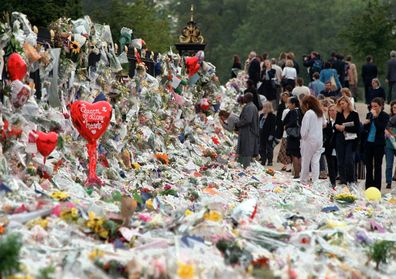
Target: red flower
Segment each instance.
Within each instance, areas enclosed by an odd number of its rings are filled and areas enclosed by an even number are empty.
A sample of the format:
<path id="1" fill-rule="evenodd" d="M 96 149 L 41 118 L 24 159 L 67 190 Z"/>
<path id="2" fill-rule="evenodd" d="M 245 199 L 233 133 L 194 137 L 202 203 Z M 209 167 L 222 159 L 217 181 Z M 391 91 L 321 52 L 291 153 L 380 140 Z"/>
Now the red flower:
<path id="1" fill-rule="evenodd" d="M 212 140 L 215 145 L 219 145 L 220 144 L 219 140 L 215 137 L 212 137 Z"/>
<path id="2" fill-rule="evenodd" d="M 105 155 L 103 154 L 102 153 L 99 157 L 99 160 L 102 165 L 103 166 L 107 168 L 109 168 L 109 163 Z"/>
<path id="3" fill-rule="evenodd" d="M 54 172 L 57 172 L 62 165 L 63 163 L 64 162 L 60 159 L 59 161 L 54 164 L 54 169 L 53 167 Z"/>

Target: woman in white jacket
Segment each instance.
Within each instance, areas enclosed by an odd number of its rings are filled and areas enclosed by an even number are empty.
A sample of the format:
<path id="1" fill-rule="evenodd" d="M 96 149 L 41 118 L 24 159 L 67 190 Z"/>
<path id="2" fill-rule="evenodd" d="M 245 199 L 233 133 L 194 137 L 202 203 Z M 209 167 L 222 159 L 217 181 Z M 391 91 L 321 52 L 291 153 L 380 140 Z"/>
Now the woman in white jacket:
<path id="1" fill-rule="evenodd" d="M 302 108 L 304 115 L 301 126 L 301 156 L 302 160 L 301 183 L 305 184 L 309 182 L 309 170 L 311 166 L 311 177 L 313 183 L 319 179 L 319 165 L 320 157 L 323 151 L 323 131 L 322 131 L 324 123 L 323 112 L 319 101 L 313 96 L 304 96 L 302 103 Z"/>

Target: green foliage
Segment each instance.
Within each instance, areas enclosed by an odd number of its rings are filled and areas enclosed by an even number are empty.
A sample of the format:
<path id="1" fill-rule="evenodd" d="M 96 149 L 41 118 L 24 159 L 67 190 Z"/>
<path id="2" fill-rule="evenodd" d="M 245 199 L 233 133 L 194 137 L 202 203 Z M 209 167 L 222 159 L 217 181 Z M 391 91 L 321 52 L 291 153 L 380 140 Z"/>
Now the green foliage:
<path id="1" fill-rule="evenodd" d="M 356 53 L 360 58 L 364 58 L 368 54 L 374 55 L 378 65 L 383 65 L 386 60 L 387 60 L 389 51 L 393 48 L 396 42 L 396 37 L 394 33 L 396 29 L 396 21 L 392 14 L 391 3 L 377 0 L 368 0 L 365 5 L 364 10 L 360 13 L 352 17 L 348 26 L 343 32 L 343 35 L 350 45 L 354 53 Z"/>
<path id="2" fill-rule="evenodd" d="M 39 275 L 38 273 L 37 279 L 53 279 L 54 277 L 53 273 L 55 273 L 55 267 L 51 265 L 51 266 L 46 267 L 39 270 Z"/>
<path id="3" fill-rule="evenodd" d="M 70 17 L 74 19 L 82 16 L 82 11 L 81 0 L 66 0 L 62 1 L 54 0 L 7 0 L 5 1 L 0 1 L 0 12 L 7 12 L 10 14 L 15 11 L 21 12 L 27 15 L 29 20 L 32 23 L 30 24 L 39 26 L 46 27 L 53 21 L 63 16 Z"/>
<path id="4" fill-rule="evenodd" d="M 7 276 L 19 271 L 20 269 L 20 250 L 22 246 L 20 239 L 21 236 L 17 234 L 11 234 L 10 236 L 4 237 L 0 239 L 0 276 Z"/>
<path id="5" fill-rule="evenodd" d="M 378 271 L 380 263 L 382 263 L 386 264 L 390 257 L 390 253 L 392 248 L 394 247 L 394 243 L 390 241 L 386 241 L 385 240 L 381 241 L 378 241 L 373 244 L 370 248 L 370 249 L 368 253 L 370 260 L 374 261 L 376 264 L 376 268 Z"/>
<path id="6" fill-rule="evenodd" d="M 132 1 L 112 0 L 84 0 L 84 12 L 92 17 L 93 22 L 109 24 L 111 28 L 114 42 L 118 42 L 120 35 L 120 31 L 122 27 L 127 27 L 133 29 L 133 36 L 136 38 L 143 38 L 145 41 L 149 49 L 156 51 L 166 51 L 174 42 L 170 28 L 170 24 L 168 18 L 157 9 L 152 2 L 141 0 Z"/>

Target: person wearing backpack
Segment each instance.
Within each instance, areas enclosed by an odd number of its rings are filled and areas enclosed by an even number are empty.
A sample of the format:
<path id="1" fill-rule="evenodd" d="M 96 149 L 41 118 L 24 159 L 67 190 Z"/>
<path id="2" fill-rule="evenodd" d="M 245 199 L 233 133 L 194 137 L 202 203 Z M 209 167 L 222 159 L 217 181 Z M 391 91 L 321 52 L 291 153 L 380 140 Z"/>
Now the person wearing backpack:
<path id="1" fill-rule="evenodd" d="M 319 53 L 315 51 L 314 51 L 312 52 L 311 52 L 310 56 L 305 56 L 304 59 L 303 65 L 308 68 L 309 68 L 309 76 L 311 81 L 313 81 L 313 74 L 316 72 L 320 73 L 320 70 L 321 72 L 323 66 L 323 62 L 320 57 Z"/>

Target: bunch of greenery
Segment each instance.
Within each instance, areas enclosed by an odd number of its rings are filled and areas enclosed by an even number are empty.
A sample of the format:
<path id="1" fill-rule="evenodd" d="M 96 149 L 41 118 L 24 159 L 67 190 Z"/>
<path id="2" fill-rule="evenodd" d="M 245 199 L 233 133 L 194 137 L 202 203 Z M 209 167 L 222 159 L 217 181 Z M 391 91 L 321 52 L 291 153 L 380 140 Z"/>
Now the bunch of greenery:
<path id="1" fill-rule="evenodd" d="M 5 277 L 11 275 L 20 270 L 20 250 L 22 246 L 21 239 L 20 241 L 21 236 L 17 234 L 13 234 L 0 238 L 0 278 Z"/>

